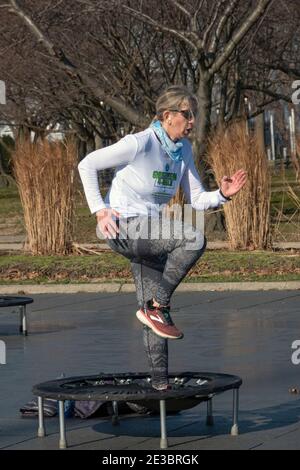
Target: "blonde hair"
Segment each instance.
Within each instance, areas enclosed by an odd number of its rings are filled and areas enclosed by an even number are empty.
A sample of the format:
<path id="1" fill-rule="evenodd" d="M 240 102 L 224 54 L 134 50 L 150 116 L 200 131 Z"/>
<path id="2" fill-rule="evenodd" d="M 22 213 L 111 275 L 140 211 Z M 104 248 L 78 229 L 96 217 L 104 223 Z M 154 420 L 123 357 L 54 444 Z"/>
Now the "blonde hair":
<path id="1" fill-rule="evenodd" d="M 174 85 L 167 88 L 158 98 L 156 102 L 156 115 L 154 119 L 163 120 L 163 112 L 167 110 L 179 110 L 182 103 L 187 102 L 190 106 L 194 114 L 196 115 L 198 110 L 198 101 L 196 96 L 189 91 L 185 86 Z"/>

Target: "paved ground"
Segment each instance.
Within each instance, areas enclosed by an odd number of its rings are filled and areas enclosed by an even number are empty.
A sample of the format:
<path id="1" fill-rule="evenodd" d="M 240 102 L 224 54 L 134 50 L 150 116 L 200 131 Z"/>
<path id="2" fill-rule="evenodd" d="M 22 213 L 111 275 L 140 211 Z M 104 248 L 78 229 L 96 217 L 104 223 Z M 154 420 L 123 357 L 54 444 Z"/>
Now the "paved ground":
<path id="1" fill-rule="evenodd" d="M 240 416 L 240 436 L 230 437 L 232 396 L 230 391 L 217 397 L 214 404 L 215 426 L 209 429 L 205 424 L 205 406 L 201 405 L 167 419 L 170 450 L 239 449 L 300 449 L 300 395 L 291 395 L 288 391 L 290 387 L 300 386 L 300 366 L 291 364 L 292 342 L 300 339 L 299 322 L 300 291 L 245 292 L 199 292 L 179 293 L 174 296 L 174 320 L 186 332 L 183 341 L 170 342 L 170 370 L 200 370 L 224 372 L 240 375 L 244 381 L 241 391 Z M 0 449 L 56 449 L 58 442 L 58 422 L 56 418 L 46 419 L 48 435 L 44 440 L 36 438 L 37 420 L 33 418 L 20 418 L 19 408 L 31 398 L 32 384 L 55 378 L 64 372 L 67 376 L 117 371 L 145 371 L 147 367 L 141 339 L 141 326 L 134 316 L 136 305 L 134 293 L 109 293 L 87 294 L 54 294 L 34 295 L 34 302 L 30 307 L 30 334 L 26 339 L 18 334 L 18 317 L 5 308 L 0 310 L 0 337 L 7 345 L 7 364 L 0 367 Z M 69 449 L 159 449 L 159 418 L 154 416 L 122 416 L 120 426 L 114 427 L 107 418 L 87 420 L 72 418 L 67 420 Z"/>

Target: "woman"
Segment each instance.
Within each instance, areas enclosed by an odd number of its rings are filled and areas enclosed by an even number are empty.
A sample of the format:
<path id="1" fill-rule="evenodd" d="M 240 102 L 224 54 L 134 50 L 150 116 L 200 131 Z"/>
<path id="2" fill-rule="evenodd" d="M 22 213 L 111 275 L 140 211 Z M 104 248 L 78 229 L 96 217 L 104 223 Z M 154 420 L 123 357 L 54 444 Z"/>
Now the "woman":
<path id="1" fill-rule="evenodd" d="M 170 86 L 158 99 L 156 105 L 156 116 L 150 127 L 142 132 L 125 136 L 117 143 L 93 152 L 86 156 L 78 166 L 88 204 L 91 212 L 96 214 L 98 226 L 112 249 L 130 259 L 132 271 L 135 282 L 139 309 L 135 315 L 144 324 L 144 342 L 150 365 L 152 377 L 152 386 L 160 391 L 168 388 L 168 358 L 167 339 L 180 339 L 184 335 L 174 324 L 170 315 L 170 299 L 175 289 L 204 252 L 206 243 L 204 235 L 189 225 L 178 220 L 166 220 L 171 229 L 168 237 L 163 236 L 166 225 L 162 208 L 175 194 L 181 184 L 188 203 L 196 210 L 203 210 L 217 207 L 225 203 L 243 187 L 246 181 L 246 172 L 240 169 L 231 177 L 222 177 L 220 189 L 209 192 L 205 191 L 195 167 L 190 143 L 187 138 L 192 131 L 197 113 L 197 98 L 183 86 Z M 116 171 L 109 191 L 104 202 L 101 196 L 97 176 L 98 171 L 116 166 Z"/>

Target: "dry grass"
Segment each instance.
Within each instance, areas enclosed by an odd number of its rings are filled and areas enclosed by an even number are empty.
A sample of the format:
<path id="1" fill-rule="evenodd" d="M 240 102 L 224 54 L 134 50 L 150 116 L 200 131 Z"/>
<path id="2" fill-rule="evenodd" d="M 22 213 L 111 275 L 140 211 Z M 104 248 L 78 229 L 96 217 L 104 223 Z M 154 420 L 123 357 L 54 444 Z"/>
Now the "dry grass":
<path id="1" fill-rule="evenodd" d="M 234 197 L 232 201 L 224 206 L 226 223 L 229 241 L 232 249 L 264 249 L 270 244 L 270 175 L 266 155 L 260 151 L 258 143 L 254 136 L 247 134 L 245 121 L 233 124 L 225 130 L 221 128 L 209 143 L 208 160 L 218 183 L 224 175 L 232 175 L 239 169 L 246 169 L 248 176 L 248 181 L 245 187 Z"/>
<path id="2" fill-rule="evenodd" d="M 33 143 L 28 140 L 21 140 L 17 143 L 13 158 L 14 173 L 18 187 L 23 208 L 25 225 L 27 236 L 27 242 L 26 249 L 33 254 L 67 254 L 70 250 L 72 241 L 74 212 L 74 173 L 77 161 L 77 152 L 75 143 L 71 140 L 64 142 L 50 142 L 46 139 Z"/>
<path id="3" fill-rule="evenodd" d="M 294 234 L 299 234 L 299 227 L 300 205 L 300 186 L 292 186 L 285 180 L 285 189 L 286 187 L 285 195 L 289 198 L 292 203 L 292 209 L 288 213 L 284 213 L 284 203 L 285 199 L 283 193 L 282 195 L 281 208 L 276 208 L 277 212 L 277 219 L 274 228 L 274 232 L 277 236 L 277 238 L 281 237 L 285 242 L 286 240 L 285 235 L 287 234 L 282 232 L 282 226 L 289 227 L 290 232 L 294 230 Z"/>
<path id="4" fill-rule="evenodd" d="M 299 211 L 300 209 L 300 198 L 299 196 L 292 187 L 291 185 L 288 185 L 288 193 L 292 200 L 295 205 L 297 211 Z"/>
<path id="5" fill-rule="evenodd" d="M 296 174 L 296 182 L 297 180 L 300 184 L 300 137 L 298 136 L 296 136 L 296 156 L 295 154 L 293 159 L 292 157 L 292 161 Z"/>

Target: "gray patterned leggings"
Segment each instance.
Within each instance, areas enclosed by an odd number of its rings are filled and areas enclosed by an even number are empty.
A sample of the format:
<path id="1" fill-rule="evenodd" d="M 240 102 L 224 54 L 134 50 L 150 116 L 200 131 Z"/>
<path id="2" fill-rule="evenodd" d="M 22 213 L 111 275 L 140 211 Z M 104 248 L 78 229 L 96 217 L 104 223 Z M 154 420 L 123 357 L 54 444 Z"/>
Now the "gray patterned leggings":
<path id="1" fill-rule="evenodd" d="M 206 245 L 205 237 L 191 226 L 179 220 L 170 220 L 169 224 L 163 223 L 161 218 L 155 220 L 145 216 L 126 219 L 121 219 L 117 222 L 121 231 L 116 239 L 108 239 L 107 242 L 111 248 L 129 259 L 135 283 L 139 307 L 143 307 L 147 301 L 153 298 L 162 305 L 168 305 L 175 289 L 204 252 Z M 145 325 L 143 335 L 145 348 L 149 363 L 153 385 L 160 385 L 168 383 L 168 344 L 167 340 L 158 336 Z"/>

